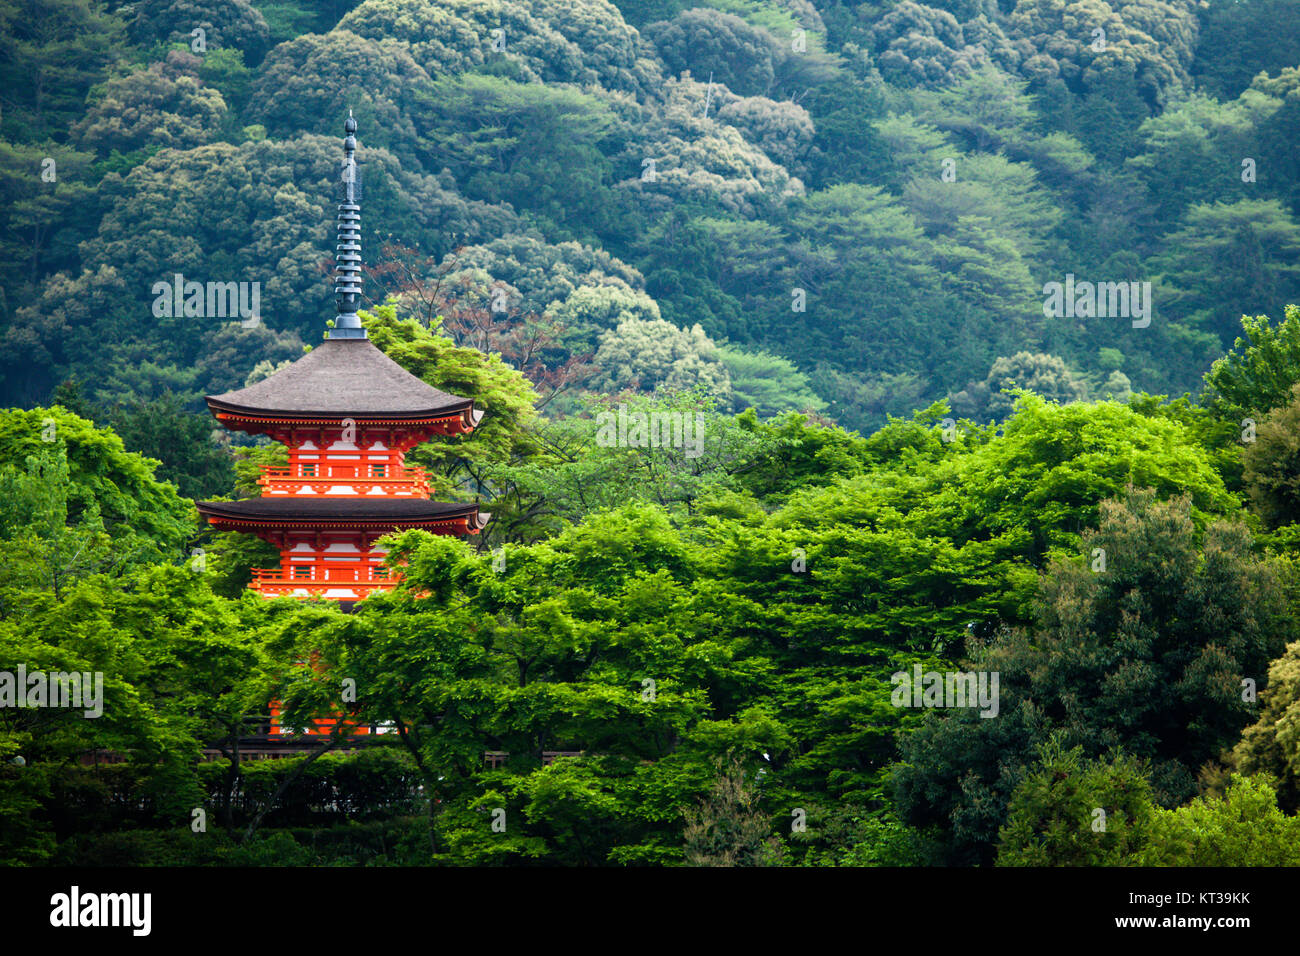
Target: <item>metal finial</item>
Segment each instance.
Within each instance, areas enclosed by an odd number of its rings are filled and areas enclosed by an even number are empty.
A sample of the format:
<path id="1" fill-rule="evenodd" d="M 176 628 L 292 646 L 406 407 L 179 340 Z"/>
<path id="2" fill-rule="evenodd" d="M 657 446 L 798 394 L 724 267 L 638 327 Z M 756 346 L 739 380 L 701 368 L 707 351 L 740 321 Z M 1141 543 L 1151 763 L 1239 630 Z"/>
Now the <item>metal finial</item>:
<path id="1" fill-rule="evenodd" d="M 345 125 L 344 156 L 341 173 L 342 199 L 338 206 L 338 236 L 335 287 L 337 314 L 333 328 L 327 333 L 330 339 L 366 339 L 367 334 L 357 314 L 362 294 L 360 243 L 360 180 L 355 157 L 357 124 L 350 109 Z"/>

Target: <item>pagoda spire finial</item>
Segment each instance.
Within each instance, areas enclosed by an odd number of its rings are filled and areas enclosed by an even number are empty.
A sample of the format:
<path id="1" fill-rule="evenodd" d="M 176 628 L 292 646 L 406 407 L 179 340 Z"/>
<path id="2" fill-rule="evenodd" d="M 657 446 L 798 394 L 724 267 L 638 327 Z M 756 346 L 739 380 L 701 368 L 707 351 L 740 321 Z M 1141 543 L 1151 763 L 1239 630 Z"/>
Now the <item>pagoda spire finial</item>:
<path id="1" fill-rule="evenodd" d="M 345 123 L 344 156 L 341 177 L 341 201 L 338 206 L 338 214 L 335 288 L 337 312 L 333 327 L 327 334 L 330 339 L 365 339 L 367 334 L 357 314 L 362 294 L 360 243 L 360 180 L 355 157 L 357 124 L 349 108 L 349 115 Z"/>

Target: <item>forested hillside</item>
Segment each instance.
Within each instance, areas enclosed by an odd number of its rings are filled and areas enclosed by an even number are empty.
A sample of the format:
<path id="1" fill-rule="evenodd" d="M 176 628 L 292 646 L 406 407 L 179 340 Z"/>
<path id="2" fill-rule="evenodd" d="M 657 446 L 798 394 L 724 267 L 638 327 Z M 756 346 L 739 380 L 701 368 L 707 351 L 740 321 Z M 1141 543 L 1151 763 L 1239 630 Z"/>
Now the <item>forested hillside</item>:
<path id="1" fill-rule="evenodd" d="M 477 303 L 499 288 L 509 315 L 562 327 L 547 364 L 595 354 L 603 379 L 620 387 L 706 376 L 725 406 L 819 411 L 847 428 L 867 428 L 951 395 L 957 412 L 985 421 L 1007 410 L 995 393 L 1009 379 L 1059 398 L 1195 391 L 1210 362 L 1234 342 L 1241 314 L 1276 314 L 1297 298 L 1300 185 L 1292 146 L 1300 127 L 1300 45 L 1293 1 L 954 0 L 848 5 L 789 0 L 727 0 L 710 5 L 482 0 L 326 2 L 11 0 L 0 6 L 5 97 L 0 181 L 12 219 L 4 237 L 3 397 L 17 405 L 45 401 L 68 379 L 99 409 L 173 393 L 185 403 L 239 385 L 260 360 L 283 361 L 320 337 L 338 119 L 350 107 L 361 120 L 367 210 L 363 247 L 372 266 L 402 260 L 385 242 L 433 260 L 457 303 Z M 220 320 L 153 317 L 153 285 L 177 273 L 198 281 L 260 281 L 263 327 L 245 333 Z M 1120 318 L 1044 317 L 1043 285 L 1069 275 L 1091 282 L 1152 282 L 1150 326 L 1138 329 Z M 393 286 L 378 275 L 371 291 L 378 302 Z"/>
<path id="2" fill-rule="evenodd" d="M 620 0 L 0 0 L 0 571 L 0 667 L 105 673 L 105 714 L 0 708 L 0 861 L 19 864 L 284 863 L 639 865 L 1300 865 L 1300 242 L 1300 0 Z M 283 462 L 284 448 L 217 428 L 202 398 L 258 382 L 320 343 L 333 309 L 334 228 L 343 119 L 358 120 L 367 331 L 374 344 L 414 375 L 487 411 L 480 429 L 415 450 L 443 501 L 480 501 L 493 521 L 467 541 L 408 531 L 392 542 L 403 585 L 346 613 L 326 602 L 265 601 L 246 590 L 253 570 L 279 560 L 268 544 L 202 527 L 193 500 L 256 496 L 258 467 Z M 359 752 L 242 763 L 235 743 L 273 698 L 299 726 L 343 708 L 400 732 Z M 615 408 L 699 417 L 699 449 L 606 441 L 600 421 Z M 897 687 L 913 671 L 997 675 L 996 706 L 945 708 Z M 173 307 L 171 288 L 188 282 L 256 285 L 248 315 Z M 82 767 L 92 752 L 123 762 Z"/>

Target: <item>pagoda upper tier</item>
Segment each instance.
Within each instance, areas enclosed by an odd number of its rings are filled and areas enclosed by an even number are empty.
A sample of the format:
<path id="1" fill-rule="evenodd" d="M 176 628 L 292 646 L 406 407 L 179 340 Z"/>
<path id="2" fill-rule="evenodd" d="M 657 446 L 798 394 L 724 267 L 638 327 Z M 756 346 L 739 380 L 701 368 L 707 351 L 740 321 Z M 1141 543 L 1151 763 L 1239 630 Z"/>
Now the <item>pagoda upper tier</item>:
<path id="1" fill-rule="evenodd" d="M 352 419 L 356 424 L 409 425 L 425 436 L 471 432 L 482 417 L 471 399 L 451 395 L 432 387 L 389 358 L 367 338 L 330 338 L 284 369 L 245 388 L 207 397 L 207 403 L 215 417 L 228 427 L 248 432 L 273 434 L 292 424 L 308 425 Z"/>

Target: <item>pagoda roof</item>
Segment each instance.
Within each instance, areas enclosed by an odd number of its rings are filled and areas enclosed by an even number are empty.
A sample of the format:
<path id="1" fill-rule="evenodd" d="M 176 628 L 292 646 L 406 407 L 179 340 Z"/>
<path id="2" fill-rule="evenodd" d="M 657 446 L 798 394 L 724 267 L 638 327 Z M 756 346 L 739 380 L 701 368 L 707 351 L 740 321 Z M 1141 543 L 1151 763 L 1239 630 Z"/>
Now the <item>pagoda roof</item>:
<path id="1" fill-rule="evenodd" d="M 219 501 L 195 502 L 200 514 L 220 522 L 250 525 L 308 524 L 315 527 L 350 526 L 418 527 L 430 523 L 449 523 L 465 520 L 469 530 L 478 530 L 486 525 L 489 516 L 480 514 L 477 503 L 445 503 L 415 498 L 346 497 L 276 497 L 272 496 L 225 502 Z"/>
<path id="2" fill-rule="evenodd" d="M 460 413 L 472 429 L 483 413 L 473 410 L 473 400 L 441 392 L 406 370 L 365 338 L 330 338 L 285 368 L 245 388 L 206 397 L 211 411 L 250 414 L 261 417 L 312 416 L 327 418 L 404 418 L 443 417 Z"/>

